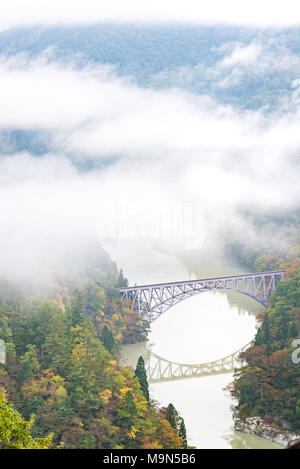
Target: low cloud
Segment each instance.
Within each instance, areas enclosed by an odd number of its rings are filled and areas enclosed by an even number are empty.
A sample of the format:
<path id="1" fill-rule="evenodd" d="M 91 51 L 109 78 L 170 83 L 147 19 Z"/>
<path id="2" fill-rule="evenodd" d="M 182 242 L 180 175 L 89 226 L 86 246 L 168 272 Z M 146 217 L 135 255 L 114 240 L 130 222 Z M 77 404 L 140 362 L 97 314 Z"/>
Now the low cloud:
<path id="1" fill-rule="evenodd" d="M 248 45 L 237 46 L 230 55 L 224 58 L 219 65 L 221 69 L 222 68 L 226 68 L 234 66 L 239 65 L 253 66 L 257 61 L 263 49 L 262 45 L 255 43 L 251 43 Z"/>
<path id="2" fill-rule="evenodd" d="M 290 76 L 290 82 L 292 74 L 300 73 L 300 60 L 298 55 L 293 53 L 278 43 L 279 39 L 275 43 L 274 37 L 265 43 L 255 40 L 247 45 L 241 44 L 237 44 L 231 53 L 223 58 L 215 67 L 215 73 L 219 80 L 218 86 L 227 87 L 237 86 L 248 82 L 249 78 L 253 80 L 261 80 L 265 77 L 275 76 L 279 83 L 278 76 L 285 76 L 285 82 Z"/>
<path id="3" fill-rule="evenodd" d="M 4 222 L 0 234 L 1 274 L 14 276 L 16 271 L 25 276 L 44 268 L 64 263 L 64 251 L 77 248 L 92 235 L 103 231 L 108 212 L 112 214 L 132 208 L 142 207 L 145 214 L 160 206 L 166 207 L 187 202 L 201 208 L 204 215 L 204 243 L 213 245 L 221 227 L 233 225 L 248 234 L 255 236 L 255 230 L 239 214 L 241 207 L 255 211 L 292 209 L 299 204 L 300 194 L 297 167 L 294 162 L 300 150 L 300 112 L 297 108 L 292 111 L 267 116 L 257 111 L 241 111 L 229 106 L 220 105 L 208 96 L 201 96 L 175 89 L 157 91 L 136 86 L 131 78 L 121 79 L 114 74 L 113 69 L 94 65 L 78 70 L 75 66 L 51 63 L 43 58 L 32 61 L 23 56 L 12 60 L 1 58 L 0 73 L 1 104 L 0 111 L 0 125 L 6 129 L 42 130 L 51 136 L 49 153 L 36 157 L 29 153 L 2 154 L 0 161 L 0 216 Z M 232 54 L 235 64 L 246 61 L 245 54 Z M 88 171 L 82 172 L 77 169 L 83 161 L 87 164 Z"/>
<path id="4" fill-rule="evenodd" d="M 293 52 L 291 48 L 287 46 L 288 40 L 278 34 L 261 37 L 258 33 L 257 38 L 248 43 L 236 42 L 226 42 L 217 48 L 213 48 L 214 57 L 221 56 L 220 58 L 207 65 L 201 62 L 193 66 L 182 66 L 175 69 L 161 71 L 152 77 L 153 83 L 157 84 L 161 83 L 189 89 L 199 89 L 216 97 L 221 90 L 225 92 L 235 91 L 238 96 L 241 92 L 238 88 L 245 89 L 249 88 L 248 92 L 253 98 L 253 93 L 273 95 L 276 100 L 276 92 L 285 92 L 286 97 L 285 102 L 286 106 L 290 105 L 291 87 L 300 75 L 300 61 L 299 54 Z M 245 102 L 248 96 L 246 92 L 243 96 Z M 279 104 L 283 104 L 278 98 Z"/>

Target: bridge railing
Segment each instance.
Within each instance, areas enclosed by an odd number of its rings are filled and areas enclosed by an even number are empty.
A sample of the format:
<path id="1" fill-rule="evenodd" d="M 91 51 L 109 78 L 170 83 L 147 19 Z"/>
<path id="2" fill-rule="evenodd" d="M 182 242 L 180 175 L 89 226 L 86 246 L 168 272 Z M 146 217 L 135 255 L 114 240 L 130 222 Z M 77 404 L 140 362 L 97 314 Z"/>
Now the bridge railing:
<path id="1" fill-rule="evenodd" d="M 131 291 L 143 289 L 165 287 L 179 285 L 189 284 L 202 282 L 215 281 L 230 280 L 254 277 L 258 277 L 275 274 L 278 275 L 283 275 L 282 280 L 286 274 L 286 270 L 278 270 L 276 271 L 269 271 L 256 273 L 252 273 L 236 275 L 217 277 L 213 277 L 198 279 L 181 281 L 169 282 L 165 282 L 153 284 L 138 285 L 123 287 L 119 289 L 121 293 L 128 291 Z"/>

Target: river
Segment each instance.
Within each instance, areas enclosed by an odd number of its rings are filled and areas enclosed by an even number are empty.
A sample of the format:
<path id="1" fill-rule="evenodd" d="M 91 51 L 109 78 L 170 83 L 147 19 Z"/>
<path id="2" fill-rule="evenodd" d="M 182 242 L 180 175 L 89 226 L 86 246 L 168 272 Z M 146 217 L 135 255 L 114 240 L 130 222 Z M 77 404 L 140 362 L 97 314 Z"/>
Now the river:
<path id="1" fill-rule="evenodd" d="M 124 346 L 121 352 L 122 365 L 135 367 L 138 357 L 142 354 L 146 359 L 150 350 L 159 356 L 171 361 L 190 364 L 206 363 L 229 355 L 247 344 L 253 339 L 256 329 L 256 314 L 262 310 L 262 306 L 247 296 L 232 292 L 209 292 L 195 296 L 180 303 L 169 310 L 152 324 L 147 343 L 143 343 Z M 232 373 L 150 383 L 151 398 L 156 400 L 162 406 L 166 406 L 171 402 L 185 419 L 189 444 L 199 448 L 265 449 L 270 448 L 280 448 L 280 446 L 255 436 L 242 434 L 233 430 L 232 407 L 234 403 L 229 394 L 223 390 L 233 379 Z M 130 246 L 119 245 L 108 249 L 111 255 L 124 270 L 131 284 L 141 284 L 182 280 L 194 278 L 245 273 L 245 269 L 221 262 L 208 253 L 201 256 L 188 256 L 180 252 L 165 252 L 151 247 L 146 243 L 140 242 Z"/>

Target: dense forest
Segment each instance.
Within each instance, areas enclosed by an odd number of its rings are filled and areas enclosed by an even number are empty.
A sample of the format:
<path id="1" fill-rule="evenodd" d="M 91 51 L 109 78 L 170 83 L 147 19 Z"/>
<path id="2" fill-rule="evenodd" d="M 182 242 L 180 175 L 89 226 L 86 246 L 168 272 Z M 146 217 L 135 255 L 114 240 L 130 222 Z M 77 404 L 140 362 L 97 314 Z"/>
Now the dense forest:
<path id="1" fill-rule="evenodd" d="M 235 372 L 235 380 L 229 387 L 233 397 L 239 401 L 235 410 L 241 419 L 252 416 L 259 416 L 273 419 L 279 424 L 289 424 L 295 431 L 300 429 L 300 372 L 299 365 L 292 360 L 292 355 L 295 350 L 292 342 L 299 337 L 300 327 L 300 258 L 298 257 L 300 248 L 298 236 L 293 236 L 294 242 L 290 244 L 282 256 L 270 251 L 255 258 L 252 251 L 249 256 L 253 267 L 260 271 L 282 268 L 287 270 L 286 279 L 279 284 L 271 299 L 271 305 L 259 316 L 260 326 L 251 347 L 241 354 L 242 361 L 246 364 Z M 247 250 L 244 246 L 243 256 L 246 256 Z"/>
<path id="2" fill-rule="evenodd" d="M 4 281 L 0 282 L 0 338 L 6 342 L 6 362 L 0 366 L 0 448 L 183 448 L 187 446 L 184 422 L 172 405 L 161 409 L 151 401 L 144 364 L 141 357 L 135 371 L 120 367 L 116 358 L 120 344 L 144 340 L 148 325 L 121 302 L 117 287 L 127 284 L 122 271 L 118 272 L 114 264 L 106 257 L 105 267 L 89 269 L 73 278 L 51 275 L 51 289 L 35 295 L 19 285 Z"/>

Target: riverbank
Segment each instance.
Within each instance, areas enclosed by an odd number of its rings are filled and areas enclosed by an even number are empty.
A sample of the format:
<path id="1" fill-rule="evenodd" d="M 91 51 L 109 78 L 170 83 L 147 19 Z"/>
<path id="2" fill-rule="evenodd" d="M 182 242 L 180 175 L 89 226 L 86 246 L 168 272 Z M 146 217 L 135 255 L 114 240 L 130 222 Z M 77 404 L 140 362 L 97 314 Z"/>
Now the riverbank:
<path id="1" fill-rule="evenodd" d="M 250 417 L 243 420 L 236 418 L 234 425 L 235 430 L 247 434 L 252 434 L 271 441 L 280 445 L 284 447 L 287 447 L 291 441 L 295 440 L 300 438 L 300 434 L 283 429 L 274 423 L 268 423 L 260 417 Z"/>

